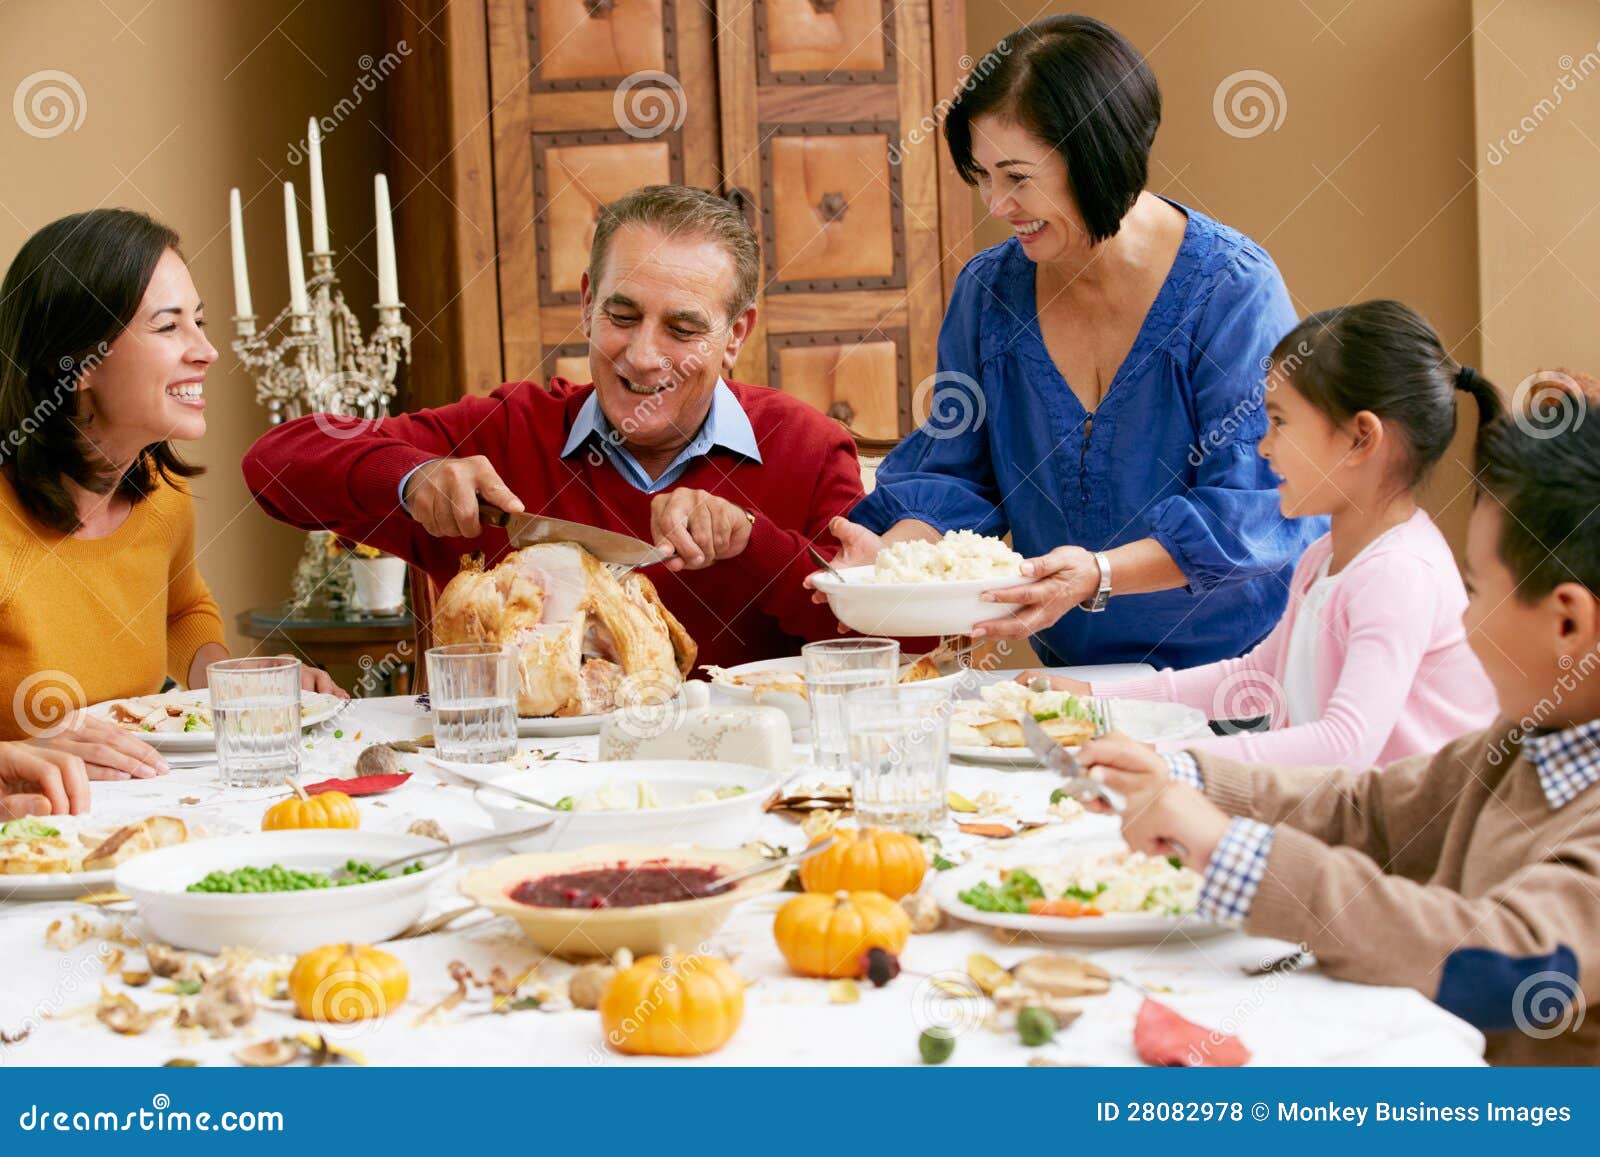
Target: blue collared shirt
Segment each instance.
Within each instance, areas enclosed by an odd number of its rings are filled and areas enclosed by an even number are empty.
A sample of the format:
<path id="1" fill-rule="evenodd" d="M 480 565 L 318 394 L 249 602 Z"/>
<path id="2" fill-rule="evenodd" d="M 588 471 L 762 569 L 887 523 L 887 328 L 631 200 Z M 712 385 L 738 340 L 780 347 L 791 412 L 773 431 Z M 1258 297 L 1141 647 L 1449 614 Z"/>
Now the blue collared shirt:
<path id="1" fill-rule="evenodd" d="M 762 460 L 752 426 L 737 397 L 719 376 L 707 416 L 695 436 L 659 477 L 653 480 L 626 448 L 599 405 L 598 393 L 592 393 L 580 409 L 560 456 L 566 459 L 590 443 L 607 458 L 629 484 L 646 493 L 653 494 L 674 484 L 693 461 L 719 446 L 759 464 Z M 404 499 L 406 484 L 423 463 L 406 473 L 399 483 L 400 505 L 406 510 Z"/>
<path id="2" fill-rule="evenodd" d="M 568 438 L 561 451 L 561 458 L 569 458 L 587 446 L 598 448 L 631 486 L 646 493 L 653 494 L 670 487 L 680 478 L 693 461 L 719 446 L 759 464 L 762 460 L 751 423 L 733 392 L 719 376 L 707 416 L 696 434 L 659 477 L 653 479 L 624 446 L 622 436 L 615 430 L 600 406 L 597 393 L 591 394 L 579 410 Z"/>

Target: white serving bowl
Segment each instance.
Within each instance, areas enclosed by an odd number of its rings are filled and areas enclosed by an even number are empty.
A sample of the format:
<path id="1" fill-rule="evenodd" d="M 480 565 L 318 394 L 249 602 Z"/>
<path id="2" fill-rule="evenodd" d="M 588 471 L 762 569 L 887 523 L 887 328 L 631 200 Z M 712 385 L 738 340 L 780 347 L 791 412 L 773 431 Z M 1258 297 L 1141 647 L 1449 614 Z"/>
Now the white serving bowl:
<path id="1" fill-rule="evenodd" d="M 1022 576 L 953 581 L 933 581 L 914 583 L 872 583 L 873 565 L 840 569 L 843 583 L 822 570 L 812 575 L 813 587 L 825 595 L 836 618 L 845 626 L 869 635 L 896 637 L 967 635 L 978 622 L 1010 615 L 1008 606 L 983 601 L 980 597 L 985 592 L 1023 585 L 1032 580 Z"/>
<path id="2" fill-rule="evenodd" d="M 808 730 L 810 725 L 809 705 L 805 696 L 793 692 L 761 690 L 750 687 L 714 681 L 710 685 L 716 694 L 732 704 L 770 706 L 780 708 L 788 719 L 793 732 L 798 733 Z M 804 661 L 801 655 L 775 659 L 755 661 L 724 669 L 730 677 L 768 672 L 804 676 Z M 978 685 L 976 671 L 957 671 L 947 675 L 903 685 L 913 687 L 955 690 L 961 686 L 964 679 L 974 687 Z M 902 656 L 902 666 L 907 657 Z"/>
<path id="3" fill-rule="evenodd" d="M 756 838 L 766 800 L 784 779 L 778 772 L 745 764 L 686 760 L 620 760 L 595 763 L 552 761 L 491 780 L 552 804 L 566 796 L 578 797 L 612 783 L 632 796 L 640 782 L 649 783 L 664 807 L 633 810 L 581 810 L 559 813 L 560 818 L 547 830 L 506 846 L 519 853 L 571 850 L 605 842 L 661 845 L 692 844 L 707 847 L 738 847 Z M 512 831 L 528 826 L 531 819 L 551 814 L 486 786 L 476 790 L 474 799 L 491 816 L 497 831 Z M 697 791 L 742 786 L 743 794 L 696 804 L 686 803 Z"/>
<path id="4" fill-rule="evenodd" d="M 389 860 L 439 848 L 437 841 L 414 835 L 325 829 L 260 832 L 194 842 L 150 852 L 117 867 L 113 885 L 132 899 L 152 939 L 177 947 L 215 953 L 227 947 L 243 947 L 267 954 L 300 953 L 330 942 L 377 943 L 391 938 L 415 923 L 425 910 L 427 889 L 456 862 L 455 852 L 435 859 L 423 871 L 366 884 L 279 893 L 190 893 L 184 889 L 213 871 L 274 865 L 330 873 L 352 859 L 376 865 Z"/>
<path id="5" fill-rule="evenodd" d="M 593 909 L 544 908 L 521 904 L 509 896 L 521 881 L 591 868 L 665 861 L 675 865 L 717 867 L 726 875 L 755 866 L 763 858 L 758 851 L 746 848 L 725 850 L 690 847 L 674 848 L 597 845 L 576 851 L 510 856 L 468 873 L 459 885 L 461 892 L 497 915 L 513 917 L 534 947 L 568 960 L 613 956 L 624 947 L 636 956 L 692 948 L 713 936 L 740 903 L 778 890 L 788 874 L 778 870 L 749 877 L 717 894 L 689 900 L 629 907 Z"/>

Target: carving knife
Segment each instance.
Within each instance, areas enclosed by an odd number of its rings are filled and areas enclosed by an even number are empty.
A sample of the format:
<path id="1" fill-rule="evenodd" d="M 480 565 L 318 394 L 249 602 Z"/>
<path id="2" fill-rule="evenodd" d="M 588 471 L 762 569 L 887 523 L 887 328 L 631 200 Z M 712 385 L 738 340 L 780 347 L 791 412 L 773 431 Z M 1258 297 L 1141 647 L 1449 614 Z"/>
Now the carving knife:
<path id="1" fill-rule="evenodd" d="M 480 519 L 486 524 L 504 528 L 513 546 L 520 547 L 549 542 L 568 542 L 583 546 L 600 562 L 632 568 L 651 565 L 671 557 L 670 553 L 645 541 L 617 532 L 595 527 L 582 523 L 525 513 L 509 513 L 489 504 L 479 502 Z"/>

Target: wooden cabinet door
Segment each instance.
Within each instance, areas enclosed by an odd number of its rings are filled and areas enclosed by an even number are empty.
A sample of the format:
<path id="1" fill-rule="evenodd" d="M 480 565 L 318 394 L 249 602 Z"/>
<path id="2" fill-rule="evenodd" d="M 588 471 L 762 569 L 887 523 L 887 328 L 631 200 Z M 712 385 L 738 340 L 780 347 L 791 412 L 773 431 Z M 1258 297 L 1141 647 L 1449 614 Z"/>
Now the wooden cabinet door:
<path id="1" fill-rule="evenodd" d="M 724 182 L 745 199 L 762 238 L 764 286 L 757 328 L 741 355 L 735 376 L 792 392 L 845 422 L 866 446 L 891 444 L 915 426 L 913 389 L 935 372 L 935 346 L 942 305 L 937 139 L 922 125 L 934 104 L 930 18 L 927 0 L 718 0 L 717 69 L 722 111 L 721 152 Z"/>
<path id="2" fill-rule="evenodd" d="M 714 189 L 719 187 L 718 96 L 713 78 L 712 17 L 702 0 L 487 0 L 502 348 L 507 379 L 563 377 L 588 381 L 587 351 L 580 324 L 579 277 L 585 269 L 599 207 L 636 187 L 656 183 L 679 183 Z"/>

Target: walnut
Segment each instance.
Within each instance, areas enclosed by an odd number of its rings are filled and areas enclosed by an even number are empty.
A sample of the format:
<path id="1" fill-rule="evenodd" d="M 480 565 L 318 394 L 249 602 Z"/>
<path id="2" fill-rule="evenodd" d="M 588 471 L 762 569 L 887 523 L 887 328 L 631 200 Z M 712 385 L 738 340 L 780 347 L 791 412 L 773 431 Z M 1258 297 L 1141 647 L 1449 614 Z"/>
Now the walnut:
<path id="1" fill-rule="evenodd" d="M 198 979 L 198 969 L 193 958 L 162 944 L 151 942 L 145 948 L 149 969 L 155 976 L 177 980 Z"/>
<path id="2" fill-rule="evenodd" d="M 400 773 L 403 769 L 399 755 L 394 749 L 385 744 L 374 744 L 361 751 L 355 763 L 355 772 L 358 777 L 395 774 Z"/>
<path id="3" fill-rule="evenodd" d="M 608 963 L 591 963 L 580 966 L 569 981 L 568 997 L 575 1008 L 592 1010 L 597 1008 L 606 988 L 617 972 L 617 968 Z"/>
<path id="4" fill-rule="evenodd" d="M 435 840 L 441 843 L 447 844 L 451 842 L 441 825 L 436 820 L 429 818 L 414 820 L 406 829 L 407 833 Z"/>
<path id="5" fill-rule="evenodd" d="M 910 918 L 913 933 L 927 933 L 939 929 L 944 921 L 944 914 L 932 896 L 922 892 L 915 892 L 902 897 L 900 904 Z"/>
<path id="6" fill-rule="evenodd" d="M 214 1037 L 229 1037 L 233 1030 L 249 1024 L 257 1012 L 251 984 L 244 972 L 237 968 L 225 968 L 210 975 L 202 983 L 201 991 L 192 1004 L 185 1004 L 180 1013 L 178 1026 L 204 1028 Z"/>

